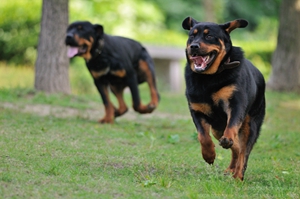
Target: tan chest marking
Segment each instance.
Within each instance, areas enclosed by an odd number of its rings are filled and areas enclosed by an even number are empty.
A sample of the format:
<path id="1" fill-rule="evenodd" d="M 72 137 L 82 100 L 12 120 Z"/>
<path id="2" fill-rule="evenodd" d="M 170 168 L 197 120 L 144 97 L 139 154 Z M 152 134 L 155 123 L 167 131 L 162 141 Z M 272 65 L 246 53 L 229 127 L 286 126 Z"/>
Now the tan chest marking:
<path id="1" fill-rule="evenodd" d="M 219 90 L 212 95 L 212 100 L 213 100 L 215 105 L 219 105 L 218 104 L 221 100 L 225 102 L 226 103 L 228 103 L 229 100 L 232 96 L 234 92 L 235 91 L 237 90 L 235 85 L 230 85 L 225 87 L 224 87 Z"/>
<path id="2" fill-rule="evenodd" d="M 90 70 L 90 72 L 94 79 L 100 78 L 101 76 L 106 75 L 109 71 L 109 67 L 106 68 L 102 70 L 98 71 L 96 71 Z"/>
<path id="3" fill-rule="evenodd" d="M 209 104 L 205 103 L 190 103 L 190 108 L 195 111 L 200 112 L 206 115 L 210 115 L 212 113 L 211 106 Z"/>
<path id="4" fill-rule="evenodd" d="M 121 70 L 110 71 L 111 74 L 118 77 L 122 78 L 126 76 L 126 72 L 125 69 L 121 69 Z"/>

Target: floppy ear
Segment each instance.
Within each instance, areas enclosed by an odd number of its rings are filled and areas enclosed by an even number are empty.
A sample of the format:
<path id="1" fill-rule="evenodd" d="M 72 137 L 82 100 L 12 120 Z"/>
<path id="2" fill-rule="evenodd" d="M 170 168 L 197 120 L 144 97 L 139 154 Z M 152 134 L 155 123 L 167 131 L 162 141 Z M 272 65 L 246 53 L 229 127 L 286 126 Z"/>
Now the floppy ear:
<path id="1" fill-rule="evenodd" d="M 233 30 L 237 28 L 243 28 L 247 26 L 248 25 L 248 21 L 247 21 L 243 19 L 236 19 L 238 20 L 234 20 L 221 25 L 219 26 L 227 32 L 229 33 Z"/>
<path id="2" fill-rule="evenodd" d="M 198 23 L 196 20 L 191 17 L 187 17 L 187 19 L 186 17 L 182 23 L 182 25 L 183 29 L 188 30 L 190 30 L 194 25 Z"/>
<path id="3" fill-rule="evenodd" d="M 94 30 L 96 31 L 97 35 L 102 35 L 104 33 L 104 29 L 102 25 L 96 24 L 94 26 Z"/>

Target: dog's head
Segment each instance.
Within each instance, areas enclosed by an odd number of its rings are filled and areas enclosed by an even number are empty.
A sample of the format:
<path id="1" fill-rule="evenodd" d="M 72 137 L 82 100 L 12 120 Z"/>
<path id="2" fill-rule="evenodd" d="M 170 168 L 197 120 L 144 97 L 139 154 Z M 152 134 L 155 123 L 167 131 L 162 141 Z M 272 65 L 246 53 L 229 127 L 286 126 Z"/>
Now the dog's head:
<path id="1" fill-rule="evenodd" d="M 93 46 L 98 44 L 98 39 L 100 39 L 104 33 L 103 28 L 101 25 L 96 24 L 94 25 L 87 21 L 78 21 L 73 23 L 72 23 L 68 26 L 67 30 L 67 34 L 65 40 L 65 44 L 70 47 L 68 47 L 68 57 L 80 56 L 87 60 L 90 60 L 92 56 L 91 49 L 92 51 Z"/>
<path id="2" fill-rule="evenodd" d="M 188 62 L 192 70 L 197 73 L 204 74 L 215 74 L 219 69 L 219 67 L 227 64 L 228 68 L 233 67 L 239 64 L 239 62 L 235 62 L 229 63 L 228 57 L 227 53 L 231 50 L 232 45 L 229 34 L 233 30 L 237 28 L 245 28 L 248 24 L 247 20 L 240 19 L 225 23 L 226 24 L 218 24 L 206 22 L 197 22 L 194 18 L 188 17 L 182 22 L 182 26 L 185 30 L 189 30 L 189 35 L 187 43 L 186 53 Z"/>

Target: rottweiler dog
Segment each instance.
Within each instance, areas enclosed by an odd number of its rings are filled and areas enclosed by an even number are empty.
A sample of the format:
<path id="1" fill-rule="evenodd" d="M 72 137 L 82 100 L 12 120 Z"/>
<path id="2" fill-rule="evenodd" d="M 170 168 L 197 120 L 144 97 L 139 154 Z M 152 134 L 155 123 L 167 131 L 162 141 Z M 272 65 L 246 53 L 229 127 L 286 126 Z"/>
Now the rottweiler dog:
<path id="1" fill-rule="evenodd" d="M 183 29 L 188 30 L 189 34 L 187 42 L 186 53 L 187 63 L 185 68 L 186 96 L 192 118 L 197 130 L 203 158 L 208 164 L 213 164 L 216 155 L 215 150 L 215 146 L 210 136 L 210 131 L 224 149 L 231 149 L 232 157 L 229 166 L 225 171 L 227 173 L 232 173 L 234 178 L 243 180 L 246 169 L 249 156 L 254 144 L 257 140 L 264 117 L 265 113 L 265 82 L 263 76 L 259 71 L 249 60 L 245 59 L 241 48 L 233 46 L 230 37 L 230 32 L 237 28 L 245 28 L 248 24 L 247 20 L 240 19 L 228 22 L 224 24 L 218 24 L 206 22 L 199 22 L 188 16 L 182 23 Z"/>
<path id="2" fill-rule="evenodd" d="M 80 56 L 84 59 L 87 67 L 93 78 L 94 83 L 102 98 L 105 108 L 105 116 L 98 121 L 101 123 L 113 123 L 115 118 L 122 115 L 127 112 L 128 109 L 123 98 L 123 92 L 126 87 L 129 87 L 132 97 L 134 110 L 140 113 L 151 113 L 158 106 L 159 100 L 159 94 L 156 85 L 154 66 L 153 60 L 152 59 L 144 47 L 138 42 L 131 39 L 117 36 L 112 36 L 104 33 L 104 29 L 102 25 L 97 24 L 93 24 L 87 21 L 77 21 L 70 24 L 67 29 L 67 34 L 65 39 L 65 43 L 68 47 L 68 57 Z M 151 100 L 148 105 L 143 105 L 140 98 L 138 84 L 142 83 L 147 82 L 150 90 Z M 115 95 L 118 101 L 119 106 L 117 109 L 112 103 L 109 96 L 109 89 Z"/>

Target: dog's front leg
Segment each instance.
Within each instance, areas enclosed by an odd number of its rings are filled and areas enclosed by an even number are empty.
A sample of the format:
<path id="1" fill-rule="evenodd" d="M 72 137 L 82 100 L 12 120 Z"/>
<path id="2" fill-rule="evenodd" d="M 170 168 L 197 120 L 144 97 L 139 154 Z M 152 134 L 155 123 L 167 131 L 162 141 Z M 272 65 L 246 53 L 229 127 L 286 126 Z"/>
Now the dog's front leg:
<path id="1" fill-rule="evenodd" d="M 114 116 L 116 117 L 120 116 L 124 114 L 128 111 L 128 109 L 125 102 L 123 98 L 123 91 L 125 87 L 125 86 L 121 85 L 123 86 L 116 86 L 110 85 L 110 88 L 113 93 L 116 97 L 118 101 L 119 104 L 119 108 L 115 110 Z"/>
<path id="2" fill-rule="evenodd" d="M 224 107 L 225 111 L 227 114 L 227 123 L 223 136 L 219 139 L 219 143 L 223 148 L 228 149 L 232 147 L 235 141 L 238 142 L 239 142 L 238 137 L 238 133 L 240 128 L 242 124 L 243 118 L 242 120 L 243 115 L 240 108 L 236 107 L 235 108 L 230 106 L 229 103 L 224 103 L 227 105 L 225 106 Z M 233 101 L 231 104 L 237 104 L 237 103 Z"/>
<path id="3" fill-rule="evenodd" d="M 215 146 L 213 142 L 209 133 L 210 129 L 210 125 L 202 118 L 198 116 L 196 112 L 192 111 L 191 110 L 191 114 L 198 133 L 198 139 L 201 145 L 201 150 L 203 159 L 208 163 L 212 165 L 214 161 L 216 156 L 215 150 Z"/>
<path id="4" fill-rule="evenodd" d="M 155 108 L 148 106 L 143 105 L 141 102 L 140 96 L 138 88 L 138 84 L 137 77 L 135 76 L 131 76 L 133 77 L 128 77 L 128 85 L 130 89 L 132 97 L 133 105 L 134 110 L 138 112 L 143 114 L 146 113 L 151 113 Z"/>
<path id="5" fill-rule="evenodd" d="M 246 143 L 245 142 L 247 141 L 249 132 L 248 131 L 249 127 L 249 123 L 248 119 L 246 120 L 245 120 L 244 124 L 240 121 L 240 115 L 237 110 L 232 110 L 229 115 L 228 113 L 228 118 L 227 127 L 226 127 L 223 135 L 219 140 L 220 145 L 224 148 L 226 149 L 230 148 L 232 153 L 231 161 L 228 167 L 224 172 L 228 172 L 232 173 L 234 178 L 238 178 L 243 181 L 243 173 L 245 158 Z M 245 130 L 241 130 L 241 129 L 242 125 L 243 124 L 243 128 L 242 129 L 246 129 Z M 248 135 L 244 135 L 245 132 Z M 235 117 L 230 117 L 232 115 Z"/>
<path id="6" fill-rule="evenodd" d="M 110 101 L 108 89 L 108 84 L 100 81 L 96 81 L 95 79 L 95 82 L 94 82 L 101 96 L 103 103 L 105 107 L 105 114 L 103 118 L 98 121 L 100 123 L 114 123 L 114 113 L 115 109 L 111 101 Z"/>

